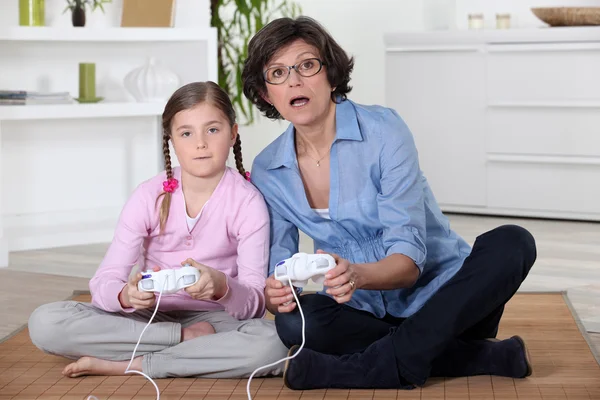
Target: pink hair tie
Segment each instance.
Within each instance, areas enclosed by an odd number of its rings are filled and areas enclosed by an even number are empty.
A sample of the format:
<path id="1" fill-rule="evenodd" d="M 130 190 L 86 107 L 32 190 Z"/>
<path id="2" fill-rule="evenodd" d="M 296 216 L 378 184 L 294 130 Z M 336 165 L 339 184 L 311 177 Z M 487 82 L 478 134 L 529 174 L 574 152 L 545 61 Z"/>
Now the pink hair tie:
<path id="1" fill-rule="evenodd" d="M 164 192 L 171 193 L 173 193 L 178 186 L 178 180 L 174 178 L 171 178 L 163 182 L 163 188 Z"/>
<path id="2" fill-rule="evenodd" d="M 247 181 L 251 181 L 250 176 L 251 176 L 249 171 L 246 171 L 245 173 L 246 179 Z"/>

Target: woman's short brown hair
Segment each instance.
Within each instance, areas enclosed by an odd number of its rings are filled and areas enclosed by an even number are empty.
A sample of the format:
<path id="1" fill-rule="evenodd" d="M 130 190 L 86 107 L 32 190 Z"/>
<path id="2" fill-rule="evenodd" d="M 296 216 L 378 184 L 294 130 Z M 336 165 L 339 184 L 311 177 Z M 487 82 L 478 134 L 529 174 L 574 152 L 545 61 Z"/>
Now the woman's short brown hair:
<path id="1" fill-rule="evenodd" d="M 347 54 L 322 25 L 310 17 L 301 16 L 295 19 L 285 17 L 274 20 L 262 28 L 250 41 L 248 47 L 248 54 L 242 74 L 243 88 L 244 95 L 257 106 L 260 111 L 267 117 L 271 119 L 280 119 L 281 115 L 273 106 L 263 99 L 262 95 L 267 92 L 264 76 L 264 70 L 268 62 L 284 47 L 299 39 L 316 48 L 319 52 L 319 56 L 325 65 L 328 81 L 333 89 L 331 96 L 333 102 L 340 98 L 344 101 L 352 88 L 349 83 L 355 60 Z"/>

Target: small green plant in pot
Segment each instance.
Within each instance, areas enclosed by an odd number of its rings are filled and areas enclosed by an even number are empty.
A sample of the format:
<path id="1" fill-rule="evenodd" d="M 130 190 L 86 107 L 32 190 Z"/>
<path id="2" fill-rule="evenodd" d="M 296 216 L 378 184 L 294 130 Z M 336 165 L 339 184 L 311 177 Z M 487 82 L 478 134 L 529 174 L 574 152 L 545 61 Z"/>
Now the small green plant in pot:
<path id="1" fill-rule="evenodd" d="M 73 26 L 78 27 L 84 27 L 86 22 L 86 6 L 90 8 L 92 12 L 99 8 L 104 12 L 104 4 L 112 3 L 112 0 L 67 0 L 67 6 L 64 12 L 70 10 L 72 14 L 72 22 Z"/>

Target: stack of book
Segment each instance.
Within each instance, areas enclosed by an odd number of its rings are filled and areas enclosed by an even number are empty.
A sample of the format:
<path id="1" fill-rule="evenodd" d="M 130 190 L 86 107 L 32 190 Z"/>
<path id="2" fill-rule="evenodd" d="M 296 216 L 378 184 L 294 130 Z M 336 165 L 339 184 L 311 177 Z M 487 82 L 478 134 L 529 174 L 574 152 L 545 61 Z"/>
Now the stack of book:
<path id="1" fill-rule="evenodd" d="M 75 102 L 71 95 L 67 92 L 44 93 L 29 91 L 7 90 L 0 90 L 0 106 L 9 105 L 30 105 L 53 104 L 70 104 Z"/>

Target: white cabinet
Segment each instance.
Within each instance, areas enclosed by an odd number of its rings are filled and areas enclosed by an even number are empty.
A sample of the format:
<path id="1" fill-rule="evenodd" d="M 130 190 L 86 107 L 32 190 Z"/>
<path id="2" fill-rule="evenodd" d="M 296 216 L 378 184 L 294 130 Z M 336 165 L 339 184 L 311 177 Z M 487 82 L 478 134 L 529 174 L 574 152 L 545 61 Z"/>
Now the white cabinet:
<path id="1" fill-rule="evenodd" d="M 386 92 L 388 105 L 396 109 L 405 120 L 414 134 L 422 169 L 435 191 L 435 195 L 447 203 L 474 206 L 485 206 L 485 157 L 484 138 L 481 134 L 484 123 L 484 109 L 485 93 L 482 89 L 484 84 L 484 59 L 478 51 L 470 49 L 458 49 L 452 50 L 440 48 L 425 52 L 407 49 L 389 56 L 386 64 L 387 74 Z M 465 121 L 464 115 L 470 115 L 469 121 Z"/>
<path id="2" fill-rule="evenodd" d="M 443 210 L 461 212 L 522 216 L 600 220 L 600 72 L 600 28 L 563 28 L 527 30 L 422 32 L 418 33 L 391 33 L 385 36 L 386 54 L 386 105 L 397 110 L 412 130 L 418 147 L 421 166 Z"/>

